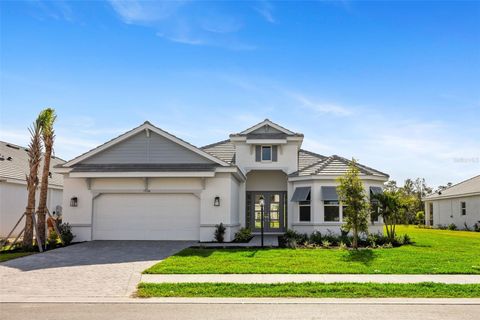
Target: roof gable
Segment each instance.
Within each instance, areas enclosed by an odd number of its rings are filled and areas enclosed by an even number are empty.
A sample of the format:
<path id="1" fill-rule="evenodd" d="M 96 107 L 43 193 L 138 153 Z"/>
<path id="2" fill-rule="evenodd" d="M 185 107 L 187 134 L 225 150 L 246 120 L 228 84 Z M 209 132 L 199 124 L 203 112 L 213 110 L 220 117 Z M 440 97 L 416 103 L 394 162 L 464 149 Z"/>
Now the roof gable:
<path id="1" fill-rule="evenodd" d="M 282 133 L 288 135 L 295 135 L 297 134 L 273 122 L 268 119 L 265 119 L 265 120 L 239 133 L 240 135 L 255 134 L 263 134 L 267 133 L 277 134 Z"/>
<path id="2" fill-rule="evenodd" d="M 478 175 L 454 185 L 448 188 L 425 197 L 426 200 L 441 198 L 459 197 L 464 196 L 480 194 L 480 175 Z"/>
<path id="3" fill-rule="evenodd" d="M 64 164 L 64 167 L 70 167 L 80 163 L 85 164 L 101 164 L 152 163 L 164 164 L 173 163 L 203 164 L 210 163 L 215 163 L 224 166 L 228 166 L 227 163 L 184 141 L 154 126 L 147 121 L 144 124 L 116 138 L 111 140 L 100 146 Z"/>

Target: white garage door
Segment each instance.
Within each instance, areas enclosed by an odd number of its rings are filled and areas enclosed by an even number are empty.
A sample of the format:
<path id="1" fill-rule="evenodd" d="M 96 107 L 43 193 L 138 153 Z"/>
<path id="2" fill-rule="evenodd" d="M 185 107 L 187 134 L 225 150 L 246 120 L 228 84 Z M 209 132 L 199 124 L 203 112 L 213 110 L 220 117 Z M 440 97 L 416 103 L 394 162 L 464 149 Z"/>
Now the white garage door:
<path id="1" fill-rule="evenodd" d="M 199 240 L 199 228 L 200 214 L 199 199 L 192 194 L 102 194 L 95 200 L 93 232 L 93 240 Z"/>

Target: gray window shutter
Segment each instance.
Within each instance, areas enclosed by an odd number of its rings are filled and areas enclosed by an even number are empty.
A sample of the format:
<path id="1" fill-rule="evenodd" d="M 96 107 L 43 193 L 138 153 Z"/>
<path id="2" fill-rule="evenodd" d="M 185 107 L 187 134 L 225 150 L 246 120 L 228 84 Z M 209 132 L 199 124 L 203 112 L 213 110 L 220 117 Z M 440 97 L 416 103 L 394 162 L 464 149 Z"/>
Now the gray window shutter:
<path id="1" fill-rule="evenodd" d="M 256 162 L 260 162 L 261 160 L 261 146 L 259 145 L 257 145 L 255 149 L 255 160 Z"/>
<path id="2" fill-rule="evenodd" d="M 278 156 L 278 146 L 274 145 L 273 147 L 272 145 L 272 160 L 273 162 L 277 162 Z"/>

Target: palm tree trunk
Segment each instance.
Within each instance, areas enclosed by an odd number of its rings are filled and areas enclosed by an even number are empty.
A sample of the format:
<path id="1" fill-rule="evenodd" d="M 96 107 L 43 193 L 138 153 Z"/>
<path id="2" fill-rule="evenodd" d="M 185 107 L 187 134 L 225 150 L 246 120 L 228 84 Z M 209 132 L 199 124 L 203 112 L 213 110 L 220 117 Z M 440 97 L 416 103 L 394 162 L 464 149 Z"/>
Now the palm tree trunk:
<path id="1" fill-rule="evenodd" d="M 39 237 L 44 245 L 45 244 L 46 234 L 46 221 L 47 205 L 48 185 L 49 173 L 52 150 L 53 141 L 50 137 L 44 141 L 45 147 L 44 161 L 41 182 L 40 195 L 38 208 L 37 212 L 38 220 L 38 225 Z"/>

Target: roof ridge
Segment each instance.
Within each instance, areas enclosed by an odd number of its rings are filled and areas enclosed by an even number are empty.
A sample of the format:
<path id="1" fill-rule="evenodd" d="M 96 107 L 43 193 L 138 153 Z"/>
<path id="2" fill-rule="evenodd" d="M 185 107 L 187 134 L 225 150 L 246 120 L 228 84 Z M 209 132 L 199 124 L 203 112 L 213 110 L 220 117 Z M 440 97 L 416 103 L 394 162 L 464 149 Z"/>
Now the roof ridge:
<path id="1" fill-rule="evenodd" d="M 317 156 L 325 159 L 328 157 L 308 150 L 300 148 L 299 151 L 299 152 L 303 152 L 307 153 L 311 155 Z"/>
<path id="2" fill-rule="evenodd" d="M 224 140 L 210 144 L 200 147 L 200 149 L 205 149 L 213 147 L 219 145 L 224 144 L 228 142 L 232 142 L 231 141 L 230 139 L 226 139 Z"/>
<path id="3" fill-rule="evenodd" d="M 334 160 L 334 156 L 329 156 L 320 167 L 316 170 L 314 174 L 318 174 L 321 171 L 329 164 Z"/>

